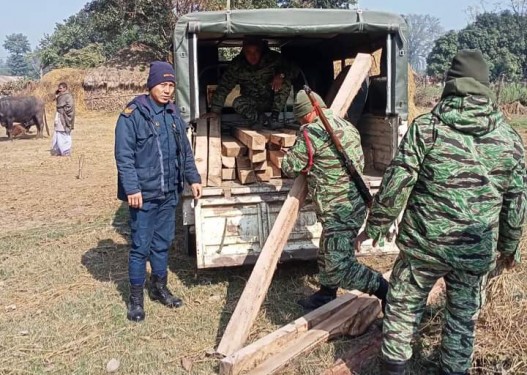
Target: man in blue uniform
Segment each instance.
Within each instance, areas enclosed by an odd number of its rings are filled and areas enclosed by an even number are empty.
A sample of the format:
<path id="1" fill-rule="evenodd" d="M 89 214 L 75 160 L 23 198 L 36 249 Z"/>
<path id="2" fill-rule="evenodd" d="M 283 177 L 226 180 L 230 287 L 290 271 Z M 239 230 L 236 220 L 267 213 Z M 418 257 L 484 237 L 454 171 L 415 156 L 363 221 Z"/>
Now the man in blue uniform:
<path id="1" fill-rule="evenodd" d="M 185 181 L 191 186 L 194 198 L 200 198 L 202 190 L 200 177 L 197 171 L 191 147 L 186 136 L 186 126 L 172 100 L 175 87 L 175 73 L 173 67 L 165 62 L 156 61 L 151 63 L 147 84 L 149 94 L 138 96 L 129 103 L 118 119 L 115 131 L 115 156 L 118 173 L 118 198 L 129 203 L 131 234 L 131 249 L 129 255 L 129 269 L 130 295 L 127 318 L 133 321 L 142 321 L 145 317 L 143 301 L 143 292 L 146 276 L 146 262 L 149 261 L 152 269 L 149 292 L 150 298 L 172 308 L 182 306 L 182 300 L 171 293 L 167 286 L 167 273 L 168 251 L 175 236 L 175 209 Z"/>

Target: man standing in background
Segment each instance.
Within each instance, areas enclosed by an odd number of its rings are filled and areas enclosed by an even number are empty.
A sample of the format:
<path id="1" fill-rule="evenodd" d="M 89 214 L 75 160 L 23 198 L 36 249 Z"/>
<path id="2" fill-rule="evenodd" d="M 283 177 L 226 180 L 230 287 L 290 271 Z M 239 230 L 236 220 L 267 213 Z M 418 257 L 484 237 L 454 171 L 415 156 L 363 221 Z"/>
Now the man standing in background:
<path id="1" fill-rule="evenodd" d="M 75 103 L 72 94 L 68 91 L 68 87 L 65 82 L 61 82 L 58 86 L 58 88 L 55 93 L 56 95 L 56 112 L 54 122 L 54 133 L 52 141 L 52 145 L 51 154 L 54 156 L 71 156 L 72 140 L 71 133 L 74 128 L 75 116 Z"/>

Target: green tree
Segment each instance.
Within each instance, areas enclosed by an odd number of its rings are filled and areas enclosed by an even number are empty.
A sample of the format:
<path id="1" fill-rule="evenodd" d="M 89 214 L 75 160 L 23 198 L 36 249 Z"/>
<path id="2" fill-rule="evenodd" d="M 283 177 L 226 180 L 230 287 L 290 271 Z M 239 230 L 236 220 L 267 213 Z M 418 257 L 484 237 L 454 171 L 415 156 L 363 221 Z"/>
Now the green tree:
<path id="1" fill-rule="evenodd" d="M 458 49 L 457 33 L 455 31 L 451 30 L 436 40 L 432 49 L 427 58 L 427 74 L 431 76 L 443 78 L 444 74 L 449 67 L 452 59 L 455 55 Z"/>
<path id="2" fill-rule="evenodd" d="M 409 62 L 414 70 L 421 73 L 425 71 L 427 63 L 426 62 L 427 57 L 434 45 L 435 40 L 444 32 L 442 27 L 438 18 L 430 15 L 409 14 L 404 17 L 408 25 L 409 30 L 408 41 L 408 56 Z"/>
<path id="3" fill-rule="evenodd" d="M 17 76 L 26 76 L 30 73 L 30 68 L 28 63 L 26 59 L 26 54 L 31 51 L 30 45 L 27 36 L 20 33 L 14 34 L 7 35 L 5 40 L 3 46 L 10 54 L 7 59 L 7 65 L 11 74 Z"/>
<path id="4" fill-rule="evenodd" d="M 527 78 L 527 43 L 526 38 L 527 16 L 523 13 L 505 10 L 498 13 L 483 13 L 476 15 L 475 21 L 454 35 L 450 35 L 446 39 L 438 38 L 428 58 L 429 64 L 433 62 L 433 66 L 429 66 L 428 72 L 432 75 L 441 75 L 444 68 L 448 68 L 448 62 L 456 52 L 452 48 L 455 44 L 459 49 L 474 48 L 481 50 L 486 59 L 489 63 L 491 80 L 495 80 L 504 73 L 508 80 L 516 80 L 522 78 Z"/>

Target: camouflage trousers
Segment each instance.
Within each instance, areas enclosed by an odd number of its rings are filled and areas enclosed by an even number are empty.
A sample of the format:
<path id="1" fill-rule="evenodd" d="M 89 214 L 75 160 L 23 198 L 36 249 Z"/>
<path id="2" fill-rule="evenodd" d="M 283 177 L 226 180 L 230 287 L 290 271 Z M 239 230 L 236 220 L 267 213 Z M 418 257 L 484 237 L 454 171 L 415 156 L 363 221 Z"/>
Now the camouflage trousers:
<path id="1" fill-rule="evenodd" d="M 340 287 L 349 290 L 357 289 L 365 293 L 373 294 L 378 288 L 380 284 L 381 274 L 358 262 L 355 255 L 354 242 L 359 230 L 328 231 L 323 229 L 320 241 L 318 260 L 320 284 L 331 288 Z"/>
<path id="2" fill-rule="evenodd" d="M 288 97 L 289 97 L 291 89 L 291 82 L 284 81 L 281 89 L 270 97 L 261 97 L 261 98 L 246 96 L 240 96 L 233 100 L 233 109 L 239 114 L 252 123 L 256 122 L 259 114 L 263 112 L 269 112 L 267 111 L 278 112 L 283 111 Z"/>
<path id="3" fill-rule="evenodd" d="M 383 334 L 382 355 L 389 360 L 402 361 L 408 360 L 412 354 L 411 342 L 417 330 L 425 308 L 428 294 L 438 279 L 443 277 L 446 285 L 446 304 L 440 351 L 440 367 L 445 372 L 455 372 L 464 373 L 471 367 L 471 363 L 475 333 L 475 324 L 484 299 L 484 288 L 486 284 L 486 274 L 480 275 L 472 274 L 439 263 L 431 264 L 409 256 L 401 252 L 394 265 L 391 276 L 383 325 Z"/>

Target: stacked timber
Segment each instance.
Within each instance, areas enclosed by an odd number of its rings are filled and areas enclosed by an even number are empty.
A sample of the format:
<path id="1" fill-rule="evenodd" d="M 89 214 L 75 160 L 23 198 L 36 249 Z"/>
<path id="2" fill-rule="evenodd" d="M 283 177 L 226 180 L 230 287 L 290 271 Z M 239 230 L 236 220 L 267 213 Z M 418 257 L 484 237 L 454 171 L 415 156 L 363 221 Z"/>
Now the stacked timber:
<path id="1" fill-rule="evenodd" d="M 294 143 L 296 139 L 296 131 L 289 129 L 283 129 L 274 131 L 266 130 L 253 130 L 245 128 L 237 128 L 230 134 L 222 134 L 220 120 L 212 118 L 208 120 L 202 119 L 197 122 L 195 141 L 194 145 L 196 165 L 204 185 L 215 187 L 222 186 L 224 182 L 233 181 L 242 184 L 249 184 L 259 182 L 267 182 L 273 179 L 282 179 L 281 162 L 286 152 Z"/>

